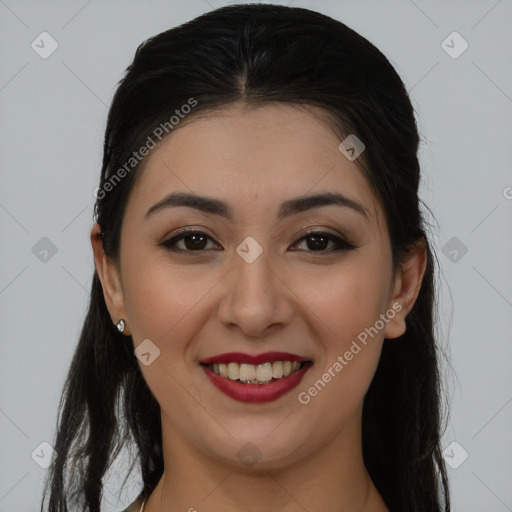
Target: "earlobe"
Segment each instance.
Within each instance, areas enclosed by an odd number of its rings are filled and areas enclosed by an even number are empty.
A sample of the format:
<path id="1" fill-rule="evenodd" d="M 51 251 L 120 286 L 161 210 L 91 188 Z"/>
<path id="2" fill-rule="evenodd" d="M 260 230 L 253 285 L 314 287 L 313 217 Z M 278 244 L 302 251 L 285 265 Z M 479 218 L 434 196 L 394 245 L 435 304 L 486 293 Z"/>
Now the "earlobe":
<path id="1" fill-rule="evenodd" d="M 90 236 L 94 255 L 95 267 L 102 285 L 104 298 L 113 323 L 117 324 L 120 319 L 124 319 L 125 325 L 127 316 L 124 305 L 124 300 L 118 268 L 114 262 L 108 258 L 104 251 L 100 225 L 96 223 L 92 228 Z M 125 335 L 128 329 L 125 327 Z"/>
<path id="2" fill-rule="evenodd" d="M 393 318 L 387 323 L 384 335 L 385 338 L 390 339 L 396 338 L 404 334 L 406 330 L 406 324 L 405 319 L 413 307 L 419 294 L 423 280 L 427 262 L 427 255 L 425 239 L 422 236 L 409 250 L 405 260 L 397 271 L 395 277 L 392 295 L 389 304 L 389 308 L 396 312 Z"/>

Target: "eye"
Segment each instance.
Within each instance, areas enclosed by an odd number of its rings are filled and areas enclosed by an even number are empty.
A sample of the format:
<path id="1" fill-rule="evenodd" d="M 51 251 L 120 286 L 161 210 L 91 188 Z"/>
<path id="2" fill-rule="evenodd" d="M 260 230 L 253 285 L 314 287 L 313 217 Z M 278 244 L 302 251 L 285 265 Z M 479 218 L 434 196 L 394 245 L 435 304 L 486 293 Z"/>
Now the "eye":
<path id="1" fill-rule="evenodd" d="M 180 252 L 201 252 L 205 247 L 207 239 L 213 240 L 208 235 L 201 231 L 190 229 L 183 230 L 177 235 L 161 243 L 160 245 L 170 250 Z M 182 242 L 183 240 L 185 248 L 177 247 L 178 242 Z"/>
<path id="2" fill-rule="evenodd" d="M 308 251 L 306 252 L 324 252 L 328 253 L 346 250 L 352 250 L 357 248 L 357 246 L 348 243 L 340 237 L 320 231 L 311 231 L 296 242 L 298 243 L 306 240 L 306 245 L 314 250 Z M 325 249 L 329 242 L 333 242 L 335 246 L 333 249 L 325 251 Z"/>
<path id="3" fill-rule="evenodd" d="M 304 241 L 309 249 L 305 252 L 321 252 L 328 253 L 346 250 L 352 250 L 358 247 L 347 242 L 340 237 L 321 231 L 310 231 L 297 241 L 295 246 Z M 171 251 L 180 252 L 201 252 L 206 248 L 208 240 L 212 240 L 210 236 L 201 231 L 192 229 L 185 229 L 175 236 L 161 243 L 160 245 Z M 334 244 L 334 248 L 327 250 L 326 249 L 330 242 Z M 183 246 L 177 247 L 180 242 L 183 242 Z"/>

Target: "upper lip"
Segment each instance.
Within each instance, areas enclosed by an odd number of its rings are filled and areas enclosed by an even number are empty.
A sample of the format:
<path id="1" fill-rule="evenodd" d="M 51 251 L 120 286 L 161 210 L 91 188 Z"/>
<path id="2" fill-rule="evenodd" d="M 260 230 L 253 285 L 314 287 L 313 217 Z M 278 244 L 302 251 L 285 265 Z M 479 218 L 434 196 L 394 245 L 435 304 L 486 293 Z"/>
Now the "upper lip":
<path id="1" fill-rule="evenodd" d="M 239 352 L 231 352 L 213 356 L 205 359 L 200 362 L 204 364 L 227 363 L 233 362 L 250 364 L 255 365 L 262 364 L 267 362 L 282 361 L 299 361 L 297 362 L 312 361 L 309 358 L 285 352 L 267 352 L 256 355 L 252 355 Z"/>

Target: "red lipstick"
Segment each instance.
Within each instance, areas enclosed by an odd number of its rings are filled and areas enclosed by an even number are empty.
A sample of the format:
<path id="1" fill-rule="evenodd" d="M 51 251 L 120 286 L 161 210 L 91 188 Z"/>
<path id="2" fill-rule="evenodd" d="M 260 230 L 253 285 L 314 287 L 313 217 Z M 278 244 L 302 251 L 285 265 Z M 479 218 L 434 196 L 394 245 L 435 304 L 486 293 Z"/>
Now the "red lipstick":
<path id="1" fill-rule="evenodd" d="M 213 385 L 232 399 L 243 402 L 258 403 L 274 401 L 297 387 L 312 364 L 311 360 L 294 354 L 279 352 L 269 352 L 252 356 L 248 354 L 231 352 L 211 357 L 201 361 L 201 366 Z M 222 376 L 214 372 L 207 365 L 232 362 L 256 365 L 276 361 L 297 361 L 303 364 L 301 368 L 292 374 L 266 383 L 255 384 L 245 383 Z"/>
<path id="2" fill-rule="evenodd" d="M 201 363 L 209 364 L 220 363 L 225 363 L 236 362 L 240 364 L 243 363 L 255 365 L 262 364 L 266 362 L 283 361 L 288 360 L 292 362 L 294 361 L 303 362 L 308 361 L 308 358 L 299 356 L 298 355 L 284 352 L 269 352 L 253 355 L 237 352 L 226 353 L 221 354 L 202 360 Z"/>

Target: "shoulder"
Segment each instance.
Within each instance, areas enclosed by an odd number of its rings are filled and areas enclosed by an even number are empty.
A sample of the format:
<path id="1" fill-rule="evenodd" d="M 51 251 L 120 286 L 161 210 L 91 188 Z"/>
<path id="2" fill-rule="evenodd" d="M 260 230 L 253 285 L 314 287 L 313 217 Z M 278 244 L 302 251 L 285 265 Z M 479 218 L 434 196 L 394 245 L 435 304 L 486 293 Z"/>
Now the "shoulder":
<path id="1" fill-rule="evenodd" d="M 140 511 L 143 501 L 141 498 L 137 498 L 132 504 L 122 511 L 123 512 L 140 512 Z"/>

